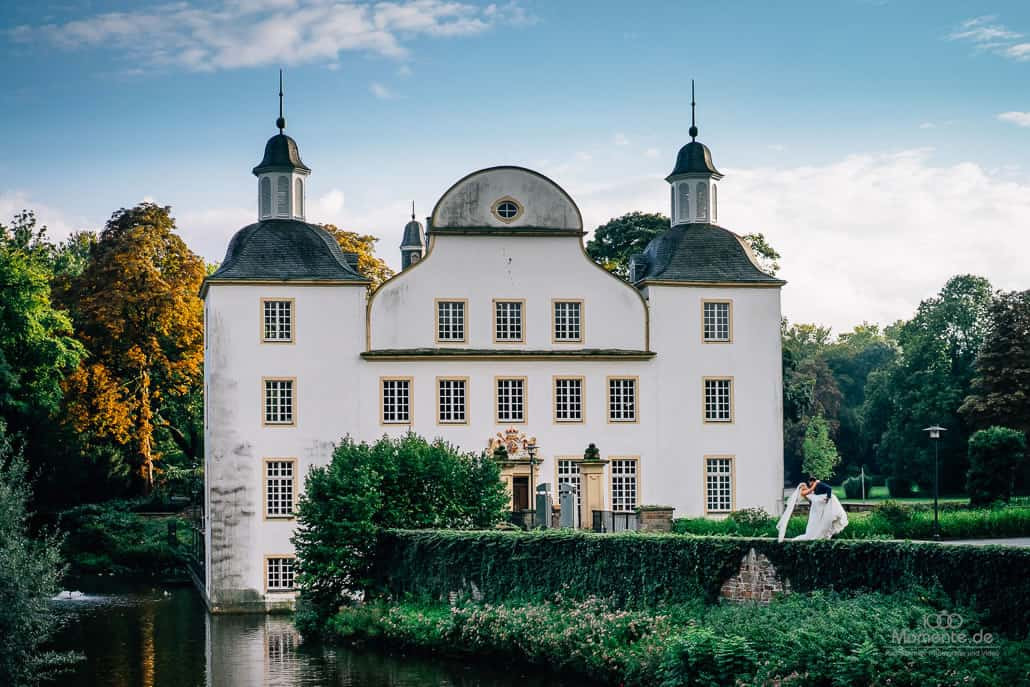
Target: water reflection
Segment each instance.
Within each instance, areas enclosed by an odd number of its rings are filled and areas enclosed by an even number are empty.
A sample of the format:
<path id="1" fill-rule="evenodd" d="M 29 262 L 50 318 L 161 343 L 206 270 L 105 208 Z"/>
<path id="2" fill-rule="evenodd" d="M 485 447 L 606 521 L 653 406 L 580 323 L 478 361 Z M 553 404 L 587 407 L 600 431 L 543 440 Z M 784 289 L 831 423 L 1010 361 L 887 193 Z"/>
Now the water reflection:
<path id="1" fill-rule="evenodd" d="M 352 687 L 557 687 L 584 684 L 579 679 L 566 682 L 539 673 L 466 665 L 458 661 L 391 654 L 373 650 L 325 649 L 303 645 L 288 616 L 223 615 L 209 616 L 195 591 L 189 587 L 162 588 L 153 586 L 83 581 L 80 595 L 56 599 L 53 606 L 68 622 L 57 641 L 57 649 L 75 649 L 86 654 L 86 660 L 57 681 L 59 686 L 168 687 L 251 687 L 257 685 L 333 685 Z"/>

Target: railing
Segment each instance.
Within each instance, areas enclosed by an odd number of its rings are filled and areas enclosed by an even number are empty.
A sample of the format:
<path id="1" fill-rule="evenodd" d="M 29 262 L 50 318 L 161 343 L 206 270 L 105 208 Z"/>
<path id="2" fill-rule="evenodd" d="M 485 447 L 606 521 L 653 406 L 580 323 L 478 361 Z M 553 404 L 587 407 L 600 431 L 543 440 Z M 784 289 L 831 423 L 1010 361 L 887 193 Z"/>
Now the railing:
<path id="1" fill-rule="evenodd" d="M 639 521 L 638 514 L 634 512 L 626 512 L 598 511 L 596 510 L 592 512 L 592 531 L 600 533 L 608 532 L 635 531 L 639 530 Z"/>

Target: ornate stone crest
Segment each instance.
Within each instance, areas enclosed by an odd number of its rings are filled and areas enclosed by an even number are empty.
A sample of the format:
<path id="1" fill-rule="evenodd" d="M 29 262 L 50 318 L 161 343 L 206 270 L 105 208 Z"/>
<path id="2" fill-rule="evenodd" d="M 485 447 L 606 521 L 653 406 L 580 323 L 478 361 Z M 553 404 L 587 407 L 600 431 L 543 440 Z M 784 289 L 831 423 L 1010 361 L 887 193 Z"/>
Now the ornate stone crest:
<path id="1" fill-rule="evenodd" d="M 506 455 L 508 460 L 529 460 L 527 447 L 536 444 L 536 437 L 529 437 L 514 427 L 510 427 L 506 430 L 498 433 L 492 438 L 488 440 L 488 449 L 491 455 L 497 456 L 501 448 Z"/>

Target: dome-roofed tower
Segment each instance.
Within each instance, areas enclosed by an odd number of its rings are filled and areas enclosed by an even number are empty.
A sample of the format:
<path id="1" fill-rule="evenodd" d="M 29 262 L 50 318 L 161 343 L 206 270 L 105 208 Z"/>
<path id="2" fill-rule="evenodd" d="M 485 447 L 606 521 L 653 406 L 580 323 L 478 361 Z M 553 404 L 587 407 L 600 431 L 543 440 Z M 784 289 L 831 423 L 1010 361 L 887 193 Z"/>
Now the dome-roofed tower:
<path id="1" fill-rule="evenodd" d="M 692 140 L 682 147 L 679 151 L 674 169 L 665 180 L 671 184 L 671 201 L 670 214 L 672 226 L 689 223 L 715 223 L 718 219 L 718 194 L 716 182 L 724 176 L 715 168 L 709 148 L 696 140 L 698 130 L 695 121 L 694 83 L 692 79 L 691 124 L 689 131 Z"/>
<path id="2" fill-rule="evenodd" d="M 279 116 L 275 122 L 280 133 L 270 138 L 266 144 L 263 159 L 252 171 L 258 178 L 259 202 L 259 219 L 305 219 L 305 198 L 307 178 L 311 171 L 301 160 L 296 141 L 283 133 L 286 123 L 283 113 L 283 100 L 282 71 L 280 69 Z"/>
<path id="3" fill-rule="evenodd" d="M 417 263 L 424 257 L 425 251 L 425 238 L 422 224 L 416 220 L 416 218 L 413 201 L 411 219 L 404 227 L 403 237 L 400 247 L 402 257 L 402 270 L 407 268 Z"/>

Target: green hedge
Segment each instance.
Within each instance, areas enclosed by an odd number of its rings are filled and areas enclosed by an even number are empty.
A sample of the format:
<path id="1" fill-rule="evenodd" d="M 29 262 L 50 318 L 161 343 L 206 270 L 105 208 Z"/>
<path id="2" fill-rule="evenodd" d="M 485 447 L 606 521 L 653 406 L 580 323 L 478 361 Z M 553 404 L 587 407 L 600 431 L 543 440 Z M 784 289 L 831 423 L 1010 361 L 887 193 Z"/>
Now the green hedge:
<path id="1" fill-rule="evenodd" d="M 825 590 L 894 592 L 916 585 L 938 586 L 957 603 L 970 604 L 984 612 L 986 621 L 1005 627 L 1030 627 L 1030 549 L 990 546 L 956 546 L 911 542 L 834 540 L 780 543 L 772 539 L 639 534 L 597 534 L 578 532 L 410 531 L 390 529 L 379 534 L 372 592 L 394 598 L 445 598 L 452 592 L 481 595 L 485 601 L 540 600 L 559 594 L 576 598 L 601 597 L 620 607 L 647 607 L 663 603 L 716 600 L 721 584 L 737 571 L 741 560 L 751 547 L 766 555 L 797 591 Z"/>

